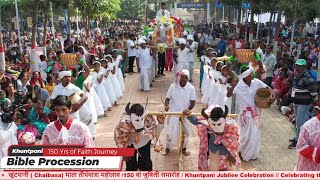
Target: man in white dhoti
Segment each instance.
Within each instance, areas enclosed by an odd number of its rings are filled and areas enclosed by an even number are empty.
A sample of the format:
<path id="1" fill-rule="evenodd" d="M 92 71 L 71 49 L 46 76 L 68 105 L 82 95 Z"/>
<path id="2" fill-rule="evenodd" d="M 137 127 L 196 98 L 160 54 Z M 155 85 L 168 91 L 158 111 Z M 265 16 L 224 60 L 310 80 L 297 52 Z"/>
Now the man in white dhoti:
<path id="1" fill-rule="evenodd" d="M 195 58 L 195 54 L 197 47 L 197 42 L 195 42 L 192 35 L 188 35 L 187 39 L 188 43 L 187 42 L 188 46 L 186 46 L 190 49 L 189 64 L 189 69 L 190 75 L 189 82 L 193 82 L 193 76 L 194 66 Z"/>
<path id="2" fill-rule="evenodd" d="M 158 18 L 167 17 L 165 18 L 170 18 L 170 13 L 167 9 L 166 11 L 166 4 L 167 3 L 163 2 L 159 5 L 161 5 L 161 8 L 157 13 L 156 17 Z"/>
<path id="3" fill-rule="evenodd" d="M 174 59 L 174 60 L 177 65 L 176 71 L 175 73 L 179 72 L 183 69 L 189 70 L 189 59 L 192 54 L 190 51 L 190 49 L 186 48 L 186 40 L 182 38 L 180 38 L 179 41 L 180 48 L 179 49 L 175 49 L 174 52 L 177 58 Z"/>
<path id="4" fill-rule="evenodd" d="M 146 41 L 141 39 L 140 39 L 138 43 L 140 44 L 140 48 L 137 50 L 136 59 L 137 57 L 137 62 L 139 62 L 140 74 L 139 73 L 140 90 L 143 91 L 148 91 L 150 90 L 150 86 L 152 81 L 151 77 L 152 67 L 152 55 L 150 50 L 151 49 L 146 46 Z"/>
<path id="5" fill-rule="evenodd" d="M 165 110 L 172 112 L 182 112 L 187 115 L 194 107 L 196 98 L 195 87 L 188 82 L 189 74 L 188 70 L 184 69 L 177 73 L 174 83 L 170 85 L 166 96 L 165 105 Z M 165 155 L 169 153 L 171 148 L 172 148 L 178 144 L 179 136 L 179 117 L 170 117 L 167 122 L 167 128 L 166 126 L 167 134 L 167 139 L 166 146 Z M 189 139 L 189 129 L 187 128 L 187 124 L 185 124 L 185 136 L 186 138 L 183 145 L 183 154 L 189 157 L 190 153 L 186 149 Z"/>
<path id="6" fill-rule="evenodd" d="M 16 145 L 18 144 L 17 137 L 17 133 L 16 133 L 18 129 L 17 125 L 11 119 L 11 117 L 9 120 L 2 117 L 1 116 L 0 125 L 0 160 L 4 157 L 8 155 L 8 147 L 12 145 Z"/>
<path id="7" fill-rule="evenodd" d="M 242 157 L 244 161 L 248 161 L 257 158 L 260 152 L 261 140 L 261 113 L 256 105 L 255 106 L 254 98 L 258 89 L 263 88 L 269 88 L 271 93 L 273 91 L 267 85 L 260 80 L 253 77 L 253 67 L 246 65 L 242 65 L 241 70 L 241 77 L 239 83 L 233 82 L 231 89 L 227 92 L 227 97 L 231 97 L 234 93 L 236 96 L 236 103 L 239 107 L 240 112 L 239 117 L 237 124 L 239 125 L 240 131 L 240 152 Z"/>

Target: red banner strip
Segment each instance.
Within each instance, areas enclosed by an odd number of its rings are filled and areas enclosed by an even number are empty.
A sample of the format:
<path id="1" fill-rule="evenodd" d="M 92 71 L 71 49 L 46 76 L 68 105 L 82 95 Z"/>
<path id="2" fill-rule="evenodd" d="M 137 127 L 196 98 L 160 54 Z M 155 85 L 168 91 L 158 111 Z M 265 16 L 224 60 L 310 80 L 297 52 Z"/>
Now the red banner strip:
<path id="1" fill-rule="evenodd" d="M 133 156 L 134 154 L 135 149 L 133 148 L 44 148 L 43 151 L 43 156 Z"/>

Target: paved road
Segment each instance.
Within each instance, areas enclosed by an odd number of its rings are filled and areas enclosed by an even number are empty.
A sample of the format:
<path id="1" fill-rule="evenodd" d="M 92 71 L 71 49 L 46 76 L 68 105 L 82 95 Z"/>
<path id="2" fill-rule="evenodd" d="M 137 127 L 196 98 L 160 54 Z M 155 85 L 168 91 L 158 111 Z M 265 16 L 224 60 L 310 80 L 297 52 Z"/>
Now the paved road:
<path id="1" fill-rule="evenodd" d="M 288 171 L 293 170 L 295 166 L 296 156 L 296 151 L 287 149 L 289 139 L 294 137 L 293 125 L 274 107 L 263 111 L 263 120 L 262 141 L 261 152 L 257 160 L 242 163 L 238 170 L 252 170 L 273 171 L 271 170 Z M 126 82 L 126 90 L 117 107 L 113 107 L 107 118 L 100 118 L 96 126 L 97 132 L 95 139 L 95 143 L 97 147 L 115 147 L 115 144 L 113 140 L 114 129 L 128 102 L 135 103 L 145 103 L 148 96 L 149 102 L 148 109 L 151 111 L 158 111 L 165 110 L 160 97 L 162 97 L 164 101 L 168 86 L 173 82 L 173 77 L 171 72 L 166 72 L 166 75 L 156 79 L 150 92 L 142 92 L 138 90 L 138 74 L 127 75 Z M 160 153 L 152 151 L 153 169 L 156 170 L 178 170 L 178 162 L 177 151 L 173 151 L 168 156 L 164 156 Z M 199 140 L 196 129 L 193 125 L 191 128 L 190 142 L 188 148 L 192 154 L 188 157 L 184 157 L 184 170 L 198 170 L 197 168 Z M 199 112 L 204 107 L 200 102 L 201 97 L 198 85 L 199 73 L 197 70 L 194 76 L 196 76 L 194 84 L 197 90 L 197 97 L 196 106 L 194 110 Z M 164 142 L 165 135 L 162 132 L 160 139 Z"/>

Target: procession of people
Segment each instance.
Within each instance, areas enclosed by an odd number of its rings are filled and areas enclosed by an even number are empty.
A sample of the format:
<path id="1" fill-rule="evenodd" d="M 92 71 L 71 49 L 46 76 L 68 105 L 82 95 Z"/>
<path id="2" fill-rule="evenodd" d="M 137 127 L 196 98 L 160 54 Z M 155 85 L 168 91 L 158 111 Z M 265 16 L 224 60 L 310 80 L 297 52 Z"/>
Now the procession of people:
<path id="1" fill-rule="evenodd" d="M 319 51 L 312 38 L 305 43 L 291 54 L 285 51 L 289 45 L 285 41 L 275 52 L 272 45 L 262 39 L 258 39 L 251 43 L 243 41 L 239 34 L 211 34 L 200 28 L 195 28 L 193 32 L 183 32 L 176 17 L 170 15 L 165 3 L 161 3 L 161 8 L 157 14 L 156 20 L 149 25 L 155 31 L 142 33 L 140 27 L 130 26 L 119 28 L 117 33 L 105 35 L 98 27 L 94 32 L 93 38 L 89 39 L 67 38 L 63 41 L 59 34 L 48 34 L 47 51 L 43 54 L 38 54 L 39 62 L 31 65 L 27 47 L 20 51 L 16 49 L 16 40 L 7 46 L 8 52 L 5 59 L 5 70 L 0 73 L 1 82 L 0 103 L 2 114 L 12 113 L 12 120 L 3 117 L 0 126 L 0 158 L 7 156 L 7 148 L 12 144 L 79 145 L 86 147 L 95 147 L 94 143 L 97 125 L 122 103 L 127 104 L 123 114 L 118 115 L 120 120 L 114 130 L 114 139 L 117 147 L 135 149 L 134 157 L 124 157 L 127 171 L 154 171 L 150 148 L 159 149 L 159 136 L 165 134 L 165 147 L 157 150 L 162 151 L 165 159 L 179 144 L 180 121 L 184 122 L 183 143 L 180 147 L 184 156 L 189 156 L 190 123 L 198 128 L 199 142 L 198 169 L 204 171 L 237 170 L 242 161 L 253 161 L 259 157 L 262 141 L 262 127 L 266 120 L 262 118 L 263 109 L 274 107 L 282 114 L 288 117 L 288 123 L 296 124 L 296 136 L 289 140 L 289 149 L 296 149 L 298 154 L 296 170 L 312 171 L 320 171 L 320 105 L 318 101 L 319 89 L 313 73 L 318 66 L 314 59 Z M 122 100 L 129 88 L 128 81 L 133 81 L 134 77 L 138 78 L 139 88 L 144 98 L 153 93 L 153 87 L 157 79 L 173 82 L 167 89 L 164 107 L 158 112 L 177 112 L 184 116 L 153 116 L 148 114 L 147 105 L 126 102 Z M 201 112 L 201 116 L 190 116 L 196 106 L 204 107 Z M 260 91 L 269 96 L 260 98 Z M 200 69 L 199 77 L 195 69 Z M 202 97 L 197 97 L 197 90 Z M 202 105 L 197 104 L 198 99 Z M 71 65 L 66 62 L 72 61 Z"/>

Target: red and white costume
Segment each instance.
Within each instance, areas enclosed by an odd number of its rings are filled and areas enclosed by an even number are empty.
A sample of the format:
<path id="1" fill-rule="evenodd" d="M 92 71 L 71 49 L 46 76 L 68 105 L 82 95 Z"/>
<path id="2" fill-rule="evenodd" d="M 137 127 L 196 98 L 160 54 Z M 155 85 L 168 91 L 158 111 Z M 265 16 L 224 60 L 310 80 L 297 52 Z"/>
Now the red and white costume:
<path id="1" fill-rule="evenodd" d="M 320 115 L 319 115 L 315 117 L 314 117 L 309 120 L 301 127 L 300 134 L 296 147 L 298 153 L 298 160 L 296 166 L 296 170 L 301 171 L 320 171 Z"/>

